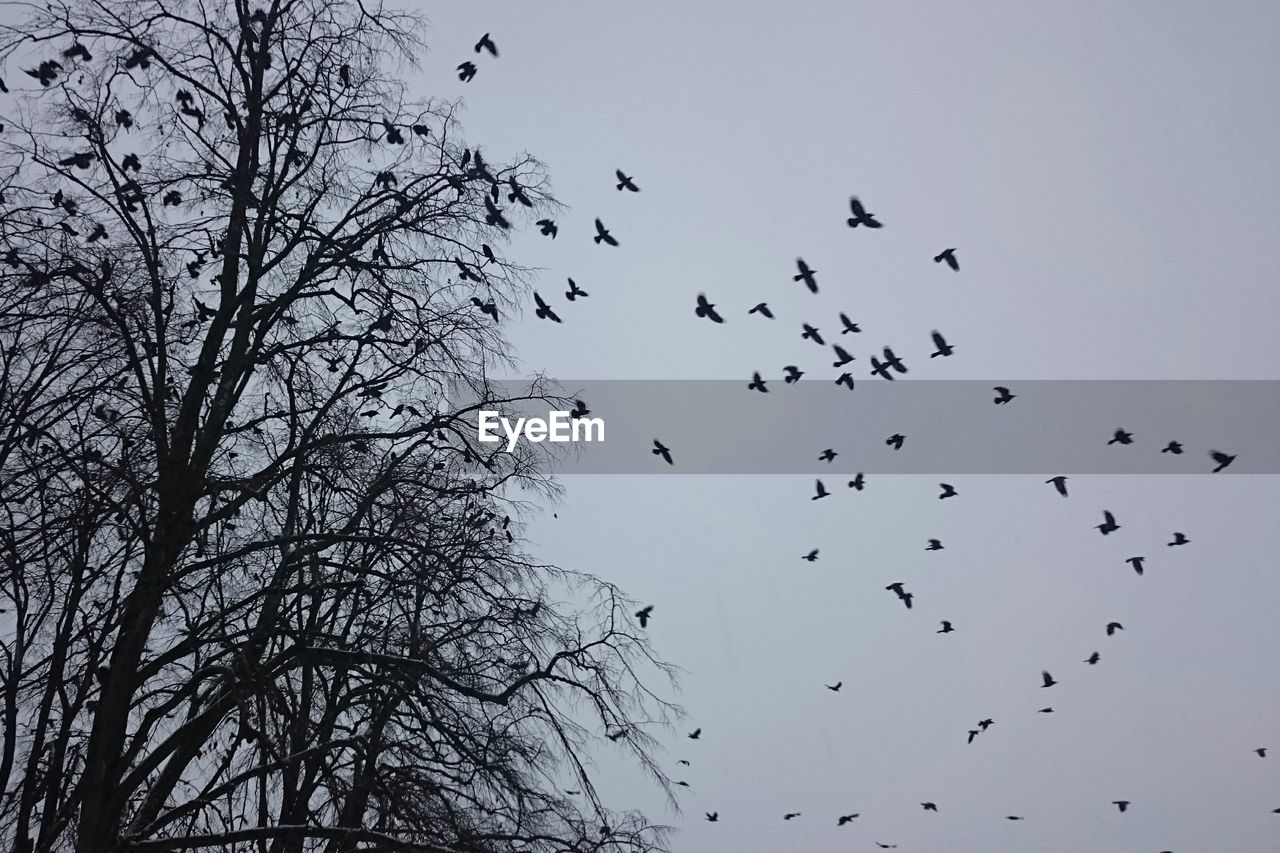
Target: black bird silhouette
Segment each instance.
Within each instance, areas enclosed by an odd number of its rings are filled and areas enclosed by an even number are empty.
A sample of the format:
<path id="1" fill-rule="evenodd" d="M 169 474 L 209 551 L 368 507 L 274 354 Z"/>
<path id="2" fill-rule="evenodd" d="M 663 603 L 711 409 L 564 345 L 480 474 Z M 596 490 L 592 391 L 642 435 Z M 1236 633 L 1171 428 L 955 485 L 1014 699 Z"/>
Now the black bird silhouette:
<path id="1" fill-rule="evenodd" d="M 997 405 L 1002 405 L 1006 404 L 1016 397 L 1017 395 L 1011 393 L 1007 387 L 1001 386 L 996 386 L 992 389 L 996 391 L 998 396 L 992 401 Z"/>
<path id="2" fill-rule="evenodd" d="M 1228 466 L 1235 460 L 1236 456 L 1227 454 L 1220 451 L 1212 450 L 1210 455 L 1214 462 L 1218 464 L 1212 469 L 1214 473 L 1220 472 Z"/>
<path id="3" fill-rule="evenodd" d="M 766 318 L 770 319 L 774 319 L 774 316 L 767 303 L 761 302 L 749 310 L 749 314 L 759 313 Z"/>
<path id="4" fill-rule="evenodd" d="M 587 297 L 589 294 L 578 287 L 572 278 L 567 278 L 570 289 L 565 294 L 567 301 L 574 301 L 579 297 Z"/>
<path id="5" fill-rule="evenodd" d="M 1115 444 L 1127 445 L 1133 443 L 1132 434 L 1122 429 L 1116 429 L 1113 436 L 1107 443 L 1108 445 Z"/>
<path id="6" fill-rule="evenodd" d="M 676 763 L 686 766 L 690 766 L 690 762 L 686 760 L 681 759 Z"/>
<path id="7" fill-rule="evenodd" d="M 815 495 L 811 497 L 811 500 L 818 500 L 827 496 L 830 494 L 826 489 L 823 483 L 820 479 L 817 479 L 815 487 Z"/>
<path id="8" fill-rule="evenodd" d="M 1047 671 L 1042 671 L 1042 688 L 1047 688 L 1056 685 L 1058 682 L 1054 680 L 1050 673 Z"/>
<path id="9" fill-rule="evenodd" d="M 720 324 L 724 322 L 723 318 L 715 310 L 715 305 L 707 301 L 705 294 L 700 293 L 697 298 L 697 302 L 695 310 L 695 315 L 699 317 L 703 317 L 708 319 L 715 323 Z"/>
<path id="10" fill-rule="evenodd" d="M 927 811 L 938 811 L 936 804 L 929 802 L 921 803 L 923 809 Z"/>
<path id="11" fill-rule="evenodd" d="M 153 49 L 148 47 L 136 48 L 125 61 L 124 66 L 125 70 L 131 70 L 134 68 L 139 68 L 143 70 L 149 70 L 150 66 L 150 60 L 157 55 Z"/>
<path id="12" fill-rule="evenodd" d="M 697 728 L 692 732 L 687 735 L 688 739 L 696 740 L 700 738 L 702 730 L 701 728 Z"/>
<path id="13" fill-rule="evenodd" d="M 590 414 L 590 411 L 582 400 L 575 400 L 575 406 L 569 415 L 573 418 L 583 418 Z"/>
<path id="14" fill-rule="evenodd" d="M 954 347 L 948 344 L 942 334 L 935 329 L 931 334 L 936 349 L 930 356 L 930 358 L 951 356 L 954 351 Z"/>
<path id="15" fill-rule="evenodd" d="M 894 380 L 891 370 L 904 374 L 908 372 L 906 367 L 887 345 L 882 349 L 886 360 L 882 363 L 874 354 L 870 359 L 872 366 L 871 374 L 889 380 Z"/>
<path id="16" fill-rule="evenodd" d="M 818 558 L 819 554 L 819 549 L 815 548 L 801 558 L 802 559 L 809 562 L 816 562 Z"/>
<path id="17" fill-rule="evenodd" d="M 1115 522 L 1114 515 L 1108 510 L 1104 510 L 1104 523 L 1095 526 L 1104 535 L 1108 535 L 1116 530 L 1120 529 L 1120 525 Z"/>
<path id="18" fill-rule="evenodd" d="M 638 610 L 634 615 L 638 620 L 642 628 L 646 628 L 654 607 L 653 605 L 648 605 Z"/>
<path id="19" fill-rule="evenodd" d="M 844 826 L 860 816 L 859 812 L 851 814 L 839 816 L 837 824 L 839 826 Z"/>
<path id="20" fill-rule="evenodd" d="M 121 163 L 121 171 L 126 173 L 131 170 L 136 173 L 140 171 L 140 161 L 136 153 L 130 153 L 124 157 Z"/>
<path id="21" fill-rule="evenodd" d="M 351 84 L 350 66 L 344 62 L 339 69 L 338 75 L 343 88 L 349 88 Z"/>
<path id="22" fill-rule="evenodd" d="M 853 390 L 855 386 L 855 382 L 851 373 L 845 372 L 840 375 L 835 381 L 835 384 L 846 386 L 849 390 Z"/>
<path id="23" fill-rule="evenodd" d="M 474 46 L 474 52 L 478 54 L 483 50 L 487 50 L 492 57 L 498 57 L 498 51 L 495 44 L 491 38 L 490 33 L 486 32 Z"/>
<path id="24" fill-rule="evenodd" d="M 1100 658 L 1100 652 L 1094 651 L 1089 658 L 1085 659 L 1084 663 L 1085 662 L 1091 665 L 1095 665 L 1099 662 Z"/>
<path id="25" fill-rule="evenodd" d="M 552 220 L 543 218 L 539 220 L 535 223 L 542 235 L 555 239 L 558 234 L 558 225 Z"/>
<path id="26" fill-rule="evenodd" d="M 1120 813 L 1124 813 L 1129 805 L 1130 805 L 1130 801 L 1119 800 L 1121 801 L 1112 801 L 1112 804 L 1117 806 Z"/>
<path id="27" fill-rule="evenodd" d="M 843 682 L 839 681 L 834 685 L 824 685 L 827 689 L 833 692 L 837 692 L 841 689 Z"/>
<path id="28" fill-rule="evenodd" d="M 952 485 L 945 483 L 939 483 L 942 490 L 941 494 L 939 495 L 939 499 L 943 499 L 955 496 L 958 494 Z"/>
<path id="29" fill-rule="evenodd" d="M 1066 475 L 1058 475 L 1046 481 L 1046 484 L 1052 484 L 1060 495 L 1064 497 L 1068 497 L 1068 492 L 1066 482 L 1068 478 Z"/>
<path id="30" fill-rule="evenodd" d="M 385 130 L 384 138 L 387 143 L 392 144 L 404 144 L 404 139 L 403 135 L 396 125 L 385 119 L 381 119 Z"/>
<path id="31" fill-rule="evenodd" d="M 619 168 L 615 172 L 617 180 L 616 190 L 620 191 L 627 190 L 631 192 L 639 192 L 640 188 L 635 184 L 633 178 L 623 173 Z"/>
<path id="32" fill-rule="evenodd" d="M 484 202 L 486 213 L 486 222 L 488 225 L 495 226 L 504 230 L 509 228 L 510 224 L 500 209 L 494 203 L 489 196 L 484 196 Z"/>
<path id="33" fill-rule="evenodd" d="M 1182 444 L 1176 441 L 1171 441 L 1162 449 L 1161 453 L 1170 453 L 1176 455 L 1180 455 L 1183 451 Z"/>
<path id="34" fill-rule="evenodd" d="M 36 69 L 24 69 L 24 72 L 29 76 L 39 81 L 43 87 L 47 87 L 56 81 L 59 73 L 63 67 L 60 63 L 52 60 L 48 60 L 40 63 Z"/>
<path id="35" fill-rule="evenodd" d="M 176 206 L 181 204 L 182 200 L 181 194 L 175 190 L 170 190 L 164 194 L 162 201 L 163 206 Z"/>
<path id="36" fill-rule="evenodd" d="M 793 281 L 802 282 L 807 286 L 811 293 L 818 293 L 818 286 L 815 277 L 816 271 L 810 268 L 803 258 L 797 258 L 797 262 L 798 273 L 793 277 Z"/>
<path id="37" fill-rule="evenodd" d="M 1170 547 L 1188 544 L 1190 540 L 1181 532 L 1175 532 L 1173 541 L 1166 544 Z"/>
<path id="38" fill-rule="evenodd" d="M 929 539 L 925 550 L 930 551 L 943 550 L 944 548 L 940 540 L 936 539 Z"/>
<path id="39" fill-rule="evenodd" d="M 674 464 L 669 448 L 663 445 L 660 441 L 655 439 L 653 442 L 654 447 L 651 452 L 655 455 L 659 456 L 663 459 L 670 465 Z"/>
<path id="40" fill-rule="evenodd" d="M 1013 821 L 1021 821 L 1026 819 L 1020 816 L 1009 815 L 1011 816 L 1006 816 L 1006 820 Z"/>
<path id="41" fill-rule="evenodd" d="M 1267 753 L 1267 748 L 1258 748 L 1253 751 L 1261 758 L 1265 758 Z"/>
<path id="42" fill-rule="evenodd" d="M 592 238 L 596 244 L 604 243 L 610 246 L 619 246 L 618 242 L 605 227 L 600 219 L 596 217 L 595 222 L 596 235 Z"/>
<path id="43" fill-rule="evenodd" d="M 892 446 L 896 450 L 900 450 L 902 447 L 905 440 L 905 436 L 901 434 L 894 434 L 885 441 L 886 445 Z"/>
<path id="44" fill-rule="evenodd" d="M 784 820 L 789 821 L 797 817 L 801 816 L 801 813 L 798 812 L 794 813 L 788 813 L 784 814 Z"/>
<path id="45" fill-rule="evenodd" d="M 485 302 L 473 296 L 471 302 L 484 313 L 492 316 L 496 323 L 499 319 L 498 312 L 495 304 L 493 300 Z"/>
<path id="46" fill-rule="evenodd" d="M 946 262 L 949 267 L 955 271 L 959 271 L 959 265 L 955 255 L 956 248 L 948 248 L 943 251 L 934 257 L 935 263 L 939 263 Z"/>
<path id="47" fill-rule="evenodd" d="M 802 339 L 812 340 L 819 345 L 826 345 L 818 329 L 807 323 L 802 323 Z"/>
<path id="48" fill-rule="evenodd" d="M 92 55 L 83 44 L 77 41 L 61 53 L 64 58 L 73 59 L 79 58 L 86 62 L 92 61 Z"/>
<path id="49" fill-rule="evenodd" d="M 1127 558 L 1126 562 L 1130 564 L 1139 576 L 1143 575 L 1144 569 L 1144 563 L 1145 557 L 1141 556 Z"/>
<path id="50" fill-rule="evenodd" d="M 954 631 L 954 629 L 951 622 L 946 620 L 941 620 L 941 628 L 935 633 L 949 633 Z"/>
<path id="51" fill-rule="evenodd" d="M 967 743 L 971 745 L 975 738 L 980 734 L 979 730 L 968 730 L 968 734 Z"/>
<path id="52" fill-rule="evenodd" d="M 560 324 L 562 321 L 550 306 L 549 307 L 535 290 L 534 295 L 536 306 L 535 315 L 541 319 L 549 319 Z"/>
<path id="53" fill-rule="evenodd" d="M 1123 624 L 1116 622 L 1111 622 L 1106 625 L 1106 632 L 1107 636 L 1113 636 L 1117 630 L 1124 630 Z"/>
<path id="54" fill-rule="evenodd" d="M 430 135 L 430 127 L 424 124 L 413 124 L 411 127 L 412 132 L 419 137 L 426 137 Z"/>
<path id="55" fill-rule="evenodd" d="M 59 161 L 59 165 L 75 168 L 84 169 L 89 169 L 96 158 L 95 154 L 91 152 L 79 152 L 64 158 Z"/>
<path id="56" fill-rule="evenodd" d="M 1051 707 L 1044 707 L 1046 708 L 1039 709 L 1037 713 L 1047 714 L 1048 713 L 1054 713 L 1054 709 Z"/>
<path id="57" fill-rule="evenodd" d="M 92 231 L 88 236 L 86 240 L 87 243 L 93 243 L 107 236 L 107 231 L 104 225 L 100 223 L 96 223 Z"/>
<path id="58" fill-rule="evenodd" d="M 849 363 L 854 360 L 854 356 L 851 355 L 838 344 L 832 344 L 833 348 L 835 352 L 837 359 L 832 366 L 837 368 Z"/>
<path id="59" fill-rule="evenodd" d="M 860 333 L 861 331 L 857 323 L 853 323 L 846 313 L 841 312 L 839 316 L 843 327 L 841 333 L 842 335 L 850 333 Z"/>
<path id="60" fill-rule="evenodd" d="M 862 491 L 865 487 L 865 480 L 862 472 L 858 472 L 853 480 L 849 481 L 848 486 L 858 491 Z"/>
<path id="61" fill-rule="evenodd" d="M 710 822 L 718 822 L 718 812 L 706 812 L 705 815 L 706 820 Z"/>
<path id="62" fill-rule="evenodd" d="M 122 109 L 115 112 L 114 118 L 117 125 L 127 130 L 133 127 L 134 122 L 131 113 L 127 110 Z"/>
<path id="63" fill-rule="evenodd" d="M 980 730 L 985 732 L 990 726 L 994 724 L 994 720 L 989 718 L 982 720 L 978 723 Z"/>
<path id="64" fill-rule="evenodd" d="M 759 372 L 754 372 L 752 380 L 748 385 L 748 389 L 758 391 L 764 393 L 769 393 L 765 382 L 761 377 Z"/>
<path id="65" fill-rule="evenodd" d="M 474 78 L 477 72 L 477 68 L 475 64 L 469 61 L 465 61 L 457 66 L 458 78 L 463 82 L 468 82 Z"/>
<path id="66" fill-rule="evenodd" d="M 896 844 L 891 844 L 883 843 L 876 841 L 877 848 L 886 849 L 895 849 L 899 846 Z"/>
<path id="67" fill-rule="evenodd" d="M 791 384 L 798 381 L 805 373 L 793 365 L 788 365 L 783 368 L 785 374 L 784 379 L 784 383 Z"/>
<path id="68" fill-rule="evenodd" d="M 876 215 L 867 212 L 859 200 L 856 196 L 850 198 L 850 208 L 853 215 L 846 220 L 849 227 L 855 228 L 861 225 L 869 228 L 878 229 L 883 225 L 873 217 Z"/>
<path id="69" fill-rule="evenodd" d="M 534 205 L 523 189 L 516 180 L 514 176 L 508 177 L 508 184 L 510 188 L 508 195 L 508 201 L 515 202 L 527 207 L 531 207 Z"/>

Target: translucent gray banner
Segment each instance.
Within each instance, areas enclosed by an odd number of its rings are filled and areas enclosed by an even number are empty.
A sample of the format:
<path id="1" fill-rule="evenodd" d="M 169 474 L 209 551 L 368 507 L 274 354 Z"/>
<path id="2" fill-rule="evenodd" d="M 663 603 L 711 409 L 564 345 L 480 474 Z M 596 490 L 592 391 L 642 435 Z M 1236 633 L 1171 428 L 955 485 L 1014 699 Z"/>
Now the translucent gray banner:
<path id="1" fill-rule="evenodd" d="M 613 380 L 559 380 L 551 384 L 557 401 L 524 401 L 502 407 L 511 430 L 521 417 L 548 420 L 547 431 L 568 436 L 568 441 L 534 440 L 526 421 L 515 441 L 549 454 L 557 474 L 932 474 L 1210 474 L 1223 463 L 1210 455 L 1215 451 L 1236 457 L 1220 469 L 1223 474 L 1280 474 L 1280 381 L 1234 380 L 1185 381 L 1107 380 L 959 381 L 858 379 L 853 389 L 830 381 L 765 379 L 765 391 L 749 389 L 747 381 Z M 493 382 L 496 393 L 513 399 L 530 393 L 531 381 Z M 580 423 L 576 442 L 571 439 L 572 416 L 551 414 L 574 409 L 580 400 L 595 423 Z M 503 451 L 512 439 L 493 415 L 489 420 L 490 447 Z M 655 452 L 655 440 L 670 450 L 671 464 Z M 1012 398 L 998 404 L 996 386 L 1006 387 Z M 837 454 L 830 462 L 819 456 L 829 448 Z M 894 435 L 902 436 L 900 449 L 888 442 Z"/>

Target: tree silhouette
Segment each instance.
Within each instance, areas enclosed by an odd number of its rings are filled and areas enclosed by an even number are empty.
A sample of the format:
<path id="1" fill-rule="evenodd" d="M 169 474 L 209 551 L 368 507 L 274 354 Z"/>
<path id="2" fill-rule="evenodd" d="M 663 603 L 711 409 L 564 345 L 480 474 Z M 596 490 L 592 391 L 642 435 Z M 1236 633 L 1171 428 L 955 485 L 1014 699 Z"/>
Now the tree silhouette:
<path id="1" fill-rule="evenodd" d="M 0 514 L 0 844 L 13 851 L 314 850 L 646 850 L 661 846 L 664 832 L 635 812 L 610 813 L 591 784 L 588 749 L 609 732 L 669 794 L 647 730 L 680 712 L 646 684 L 673 676 L 628 618 L 632 602 L 599 578 L 533 562 L 522 550 L 513 513 L 556 489 L 533 452 L 508 454 L 476 441 L 474 411 L 512 405 L 485 378 L 511 358 L 488 302 L 504 316 L 527 289 L 528 271 L 502 254 L 506 232 L 555 211 L 544 170 L 532 157 L 491 164 L 460 140 L 452 103 L 408 100 L 399 69 L 422 50 L 420 19 L 355 0 L 276 0 L 262 7 L 191 0 L 93 0 L 28 8 L 28 20 L 3 30 L 6 66 L 30 71 L 7 97 L 0 147 Z M 519 188 L 532 204 L 506 208 L 503 190 Z"/>

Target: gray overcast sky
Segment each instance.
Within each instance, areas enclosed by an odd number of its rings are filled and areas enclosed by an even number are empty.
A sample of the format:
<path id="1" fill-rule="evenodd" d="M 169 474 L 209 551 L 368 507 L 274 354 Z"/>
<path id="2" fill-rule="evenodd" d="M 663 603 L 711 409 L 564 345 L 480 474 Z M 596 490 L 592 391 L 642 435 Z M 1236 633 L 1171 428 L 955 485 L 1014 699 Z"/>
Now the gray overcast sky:
<path id="1" fill-rule="evenodd" d="M 572 378 L 743 378 L 794 363 L 818 369 L 823 355 L 798 338 L 802 320 L 834 332 L 841 309 L 862 324 L 856 362 L 889 343 L 925 378 L 1279 378 L 1280 259 L 1280 6 L 1273 2 L 671 2 L 431 3 L 432 53 L 424 58 L 422 92 L 466 99 L 465 129 L 494 156 L 527 150 L 547 161 L 566 211 L 559 240 L 521 239 L 521 257 L 546 269 L 539 291 L 559 295 L 569 274 L 592 296 L 562 309 L 563 326 L 527 319 L 512 329 L 526 368 Z M 687 670 L 681 700 L 705 735 L 696 743 L 671 734 L 669 762 L 691 785 L 676 815 L 605 744 L 598 760 L 611 799 L 679 827 L 676 851 L 873 849 L 877 840 L 905 851 L 1099 853 L 1275 850 L 1280 826 L 1280 698 L 1278 477 L 1076 477 L 1066 501 L 1034 477 L 963 477 L 958 499 L 939 503 L 930 477 L 884 477 L 815 505 L 810 477 L 570 477 L 560 515 L 531 523 L 541 558 L 596 571 L 656 605 L 651 629 L 663 654 Z M 464 86 L 452 71 L 486 30 L 503 52 Z M 874 234 L 845 228 L 848 195 L 858 194 L 886 225 Z M 716 328 L 691 313 L 700 290 L 723 308 L 729 322 Z M 797 255 L 820 271 L 818 297 L 790 281 Z M 927 360 L 930 329 L 943 329 L 958 349 L 955 358 Z M 590 244 L 591 218 L 601 216 L 623 243 L 615 250 Z M 909 613 L 882 587 L 901 580 L 918 596 Z M 1111 508 L 1125 527 L 1105 540 L 1091 527 Z M 641 195 L 614 192 L 614 168 L 636 175 Z M 930 260 L 944 246 L 959 247 L 958 275 Z M 744 311 L 762 299 L 780 314 L 771 326 Z M 970 746 L 964 732 L 988 715 L 997 724 Z M 1145 554 L 1148 573 L 1139 579 L 1122 561 Z M 1062 681 L 1049 691 L 1038 687 L 1042 667 Z M 1193 539 L 1183 548 L 1165 547 L 1174 529 Z M 863 817 L 839 830 L 834 817 L 852 811 Z M 926 537 L 942 538 L 946 551 L 925 553 Z M 1127 630 L 1108 639 L 1102 626 L 1115 619 Z M 956 633 L 937 636 L 938 619 L 952 619 Z M 823 549 L 815 565 L 798 560 L 811 547 Z M 1134 801 L 1124 816 L 1109 803 Z"/>

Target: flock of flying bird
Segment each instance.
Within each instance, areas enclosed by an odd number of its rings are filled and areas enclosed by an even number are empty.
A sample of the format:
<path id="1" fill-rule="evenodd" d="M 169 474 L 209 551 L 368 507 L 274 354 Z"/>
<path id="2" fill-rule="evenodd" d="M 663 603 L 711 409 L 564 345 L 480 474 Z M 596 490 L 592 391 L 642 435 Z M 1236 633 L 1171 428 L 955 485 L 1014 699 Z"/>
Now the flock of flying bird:
<path id="1" fill-rule="evenodd" d="M 891 381 L 909 369 L 890 346 L 869 357 L 871 376 Z M 849 199 L 850 215 L 845 221 L 849 228 L 881 229 L 884 225 L 856 196 Z M 840 343 L 832 342 L 833 368 L 842 370 L 834 383 L 853 391 L 855 380 L 847 365 L 857 359 Z M 696 295 L 694 315 L 719 325 L 725 323 L 725 317 L 704 293 Z M 820 291 L 816 271 L 802 258 L 797 258 L 794 279 L 814 295 Z M 933 347 L 930 358 L 951 357 L 956 349 L 939 330 L 931 331 Z M 559 323 L 563 321 L 554 308 L 535 291 L 535 317 Z M 932 258 L 955 272 L 961 270 L 956 247 L 947 247 Z M 909 610 L 916 596 L 899 581 L 885 586 Z M 620 243 L 597 217 L 593 242 L 615 247 Z M 651 453 L 669 465 L 676 466 L 674 451 L 660 440 L 654 438 Z M 1122 528 L 1110 510 L 1102 510 L 1103 522 L 1095 526 L 1104 537 Z M 1217 450 L 1209 450 L 1215 474 L 1227 468 L 1237 457 Z M 820 329 L 803 322 L 801 338 L 822 346 L 828 345 Z M 859 325 L 843 312 L 839 313 L 840 337 L 863 332 Z M 618 169 L 615 174 L 617 191 L 641 191 L 632 177 Z M 768 302 L 758 302 L 745 313 L 768 320 L 777 319 Z M 994 386 L 994 405 L 1007 405 L 1017 397 L 1007 386 Z M 768 382 L 757 370 L 746 385 L 751 392 L 769 393 Z M 640 628 L 648 628 L 656 607 L 649 603 L 634 614 Z M 996 722 L 986 717 L 965 734 L 970 744 Z M 798 382 L 806 373 L 794 364 L 782 368 L 786 385 Z M 1133 434 L 1117 428 L 1107 445 L 1133 445 Z M 1069 497 L 1066 474 L 1045 481 L 1063 497 Z M 541 233 L 554 239 L 559 230 L 555 222 L 543 219 L 537 223 Z M 1144 572 L 1146 556 L 1136 555 L 1124 560 L 1139 576 Z M 833 494 L 819 478 L 810 500 L 821 500 Z M 940 482 L 938 499 L 954 498 L 959 494 L 953 485 Z M 458 67 L 460 79 L 468 81 L 475 76 L 475 66 L 467 61 Z M 859 812 L 836 815 L 836 825 L 843 828 L 861 817 Z M 568 302 L 588 295 L 569 277 Z M 495 57 L 497 53 L 488 33 L 474 46 L 477 53 L 486 48 Z M 1177 456 L 1185 451 L 1181 442 L 1169 441 L 1160 452 Z M 1040 689 L 1049 689 L 1059 683 L 1047 669 L 1041 673 Z M 900 450 L 907 436 L 897 433 L 884 440 L 887 445 Z M 1183 532 L 1173 532 L 1168 548 L 1191 543 Z M 858 473 L 847 486 L 860 492 L 867 486 L 863 473 Z M 833 462 L 838 453 L 829 447 L 818 454 L 819 461 Z M 1127 813 L 1132 803 L 1128 799 L 1110 801 L 1120 813 Z M 1109 638 L 1125 627 L 1114 620 L 1103 628 Z M 950 620 L 942 620 L 937 634 L 949 634 L 957 631 Z M 940 539 L 929 538 L 925 551 L 945 550 Z M 617 741 L 628 735 L 625 727 L 607 733 L 608 740 Z M 1082 662 L 1093 667 L 1101 661 L 1101 653 L 1095 650 Z M 811 563 L 819 560 L 820 548 L 813 548 L 801 558 Z M 925 800 L 919 804 L 925 812 L 939 812 L 937 803 Z M 789 822 L 802 816 L 801 811 L 783 812 L 782 819 Z M 583 401 L 577 401 L 576 418 L 590 413 Z M 719 823 L 719 811 L 704 812 L 705 821 Z M 830 692 L 840 692 L 843 681 L 823 685 Z M 696 742 L 703 736 L 699 727 L 686 736 Z M 898 845 L 875 841 L 877 848 L 894 849 Z M 1005 815 L 1007 821 L 1024 821 L 1024 815 Z M 1039 714 L 1054 714 L 1053 706 L 1040 707 Z M 1266 758 L 1266 747 L 1253 750 L 1259 758 Z M 690 761 L 681 759 L 678 764 L 689 767 Z M 677 781 L 677 786 L 690 787 L 686 781 Z M 472 300 L 478 306 L 484 307 L 478 298 Z"/>

